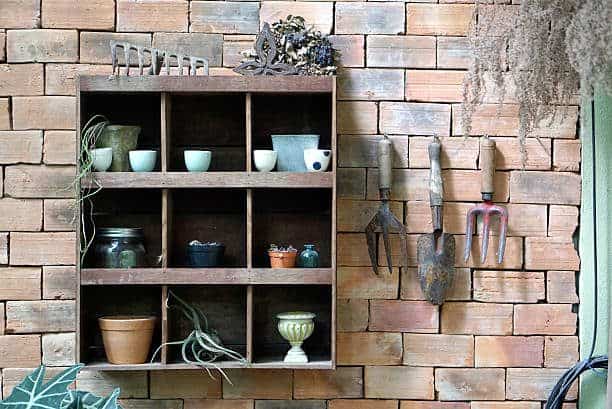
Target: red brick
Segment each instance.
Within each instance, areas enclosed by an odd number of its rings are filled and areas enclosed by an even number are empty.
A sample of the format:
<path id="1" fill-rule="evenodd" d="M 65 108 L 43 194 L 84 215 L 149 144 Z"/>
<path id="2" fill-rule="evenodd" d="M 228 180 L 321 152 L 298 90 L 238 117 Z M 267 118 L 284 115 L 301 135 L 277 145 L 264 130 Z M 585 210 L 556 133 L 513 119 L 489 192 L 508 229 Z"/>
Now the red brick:
<path id="1" fill-rule="evenodd" d="M 382 139 L 382 135 L 341 135 L 339 138 L 339 164 L 343 167 L 377 167 L 376 148 L 376 144 Z M 393 168 L 408 168 L 408 137 L 399 135 L 398 136 L 388 136 L 393 145 Z"/>
<path id="2" fill-rule="evenodd" d="M 6 34 L 4 30 L 2 30 L 4 29 L 0 30 L 0 61 L 5 61 L 6 59 Z"/>
<path id="3" fill-rule="evenodd" d="M 458 102 L 462 101 L 462 86 L 465 72 L 459 71 L 427 70 L 408 70 L 406 73 L 406 100 L 410 101 L 431 102 Z"/>
<path id="4" fill-rule="evenodd" d="M 117 0 L 117 31 L 130 32 L 151 32 L 155 31 L 164 32 L 188 32 L 188 2 L 183 0 L 149 0 L 145 1 L 133 0 Z"/>
<path id="5" fill-rule="evenodd" d="M 342 134 L 377 134 L 377 129 L 378 108 L 375 102 L 351 101 L 341 101 L 337 103 L 337 110 L 338 132 Z M 339 165 L 345 167 L 352 167 L 359 166 L 359 164 L 354 164 L 351 163 Z M 342 150 L 340 150 L 340 155 L 342 155 Z"/>
<path id="6" fill-rule="evenodd" d="M 508 225 L 507 236 L 546 236 L 547 232 L 547 206 L 543 205 L 522 204 L 510 203 L 505 206 L 508 211 Z M 491 223 L 491 234 L 496 236 L 499 232 L 499 218 L 494 218 Z M 478 219 L 478 231 L 482 231 L 482 220 Z"/>
<path id="7" fill-rule="evenodd" d="M 541 367 L 543 363 L 544 338 L 539 336 L 533 337 L 501 336 L 478 336 L 475 340 L 475 365 L 478 367 Z"/>
<path id="8" fill-rule="evenodd" d="M 402 335 L 398 333 L 374 332 L 347 332 L 337 334 L 337 361 L 339 365 L 397 365 L 402 363 Z"/>
<path id="9" fill-rule="evenodd" d="M 338 198 L 355 199 L 365 199 L 366 193 L 366 169 L 356 169 L 340 168 L 337 172 L 337 194 Z M 0 107 L 0 126 L 1 124 L 1 105 Z M 2 101 L 0 99 L 0 106 Z"/>
<path id="10" fill-rule="evenodd" d="M 44 77 L 42 64 L 2 64 L 0 67 L 0 96 L 43 95 L 43 87 Z"/>
<path id="11" fill-rule="evenodd" d="M 0 98 L 0 130 L 11 130 L 11 125 L 10 106 L 8 98 Z M 1 188 L 0 191 L 1 193 Z"/>
<path id="12" fill-rule="evenodd" d="M 42 218 L 43 212 L 41 200 L 22 200 L 5 197 L 0 199 L 0 230 L 9 231 L 38 231 L 42 229 Z"/>
<path id="13" fill-rule="evenodd" d="M 544 366 L 554 368 L 568 368 L 574 365 L 579 359 L 579 340 L 577 336 L 545 336 L 544 361 Z"/>
<path id="14" fill-rule="evenodd" d="M 470 302 L 447 302 L 442 306 L 441 313 L 441 332 L 447 334 L 464 334 L 487 335 L 508 335 L 512 334 L 513 320 L 513 306 L 508 304 L 489 304 Z"/>
<path id="15" fill-rule="evenodd" d="M 400 242 L 398 235 L 391 235 L 391 256 L 392 266 L 398 266 L 402 265 L 406 262 L 401 259 Z M 408 266 L 417 266 L 417 249 L 416 251 L 418 236 L 416 235 L 407 235 L 406 239 L 408 250 Z M 378 248 L 378 266 L 387 266 L 386 252 L 384 248 L 384 242 L 379 239 Z"/>
<path id="16" fill-rule="evenodd" d="M 226 370 L 228 376 L 232 381 L 233 385 L 229 384 L 225 379 L 223 382 L 223 399 L 291 399 L 293 382 L 292 372 L 287 370 L 265 369 L 238 369 L 234 370 Z"/>
<path id="17" fill-rule="evenodd" d="M 76 227 L 76 211 L 77 209 L 75 201 L 71 199 L 48 199 L 44 201 L 44 231 L 74 231 Z"/>
<path id="18" fill-rule="evenodd" d="M 153 38 L 153 47 L 160 49 L 171 50 L 176 53 L 187 55 L 192 55 L 207 58 L 210 66 L 222 66 L 223 42 L 223 34 L 187 33 L 154 33 Z"/>
<path id="19" fill-rule="evenodd" d="M 514 312 L 514 334 L 521 335 L 531 335 L 535 334 L 548 335 L 574 335 L 577 328 L 577 315 L 573 312 L 571 304 L 536 304 L 534 305 L 516 305 Z"/>
<path id="20" fill-rule="evenodd" d="M 79 75 L 110 75 L 112 72 L 112 66 L 108 65 L 74 64 L 47 64 L 45 68 L 45 79 L 46 77 L 45 92 L 48 95 L 63 95 L 72 96 L 76 95 L 76 82 Z M 110 54 L 108 44 L 106 52 Z"/>
<path id="21" fill-rule="evenodd" d="M 43 156 L 43 163 L 51 165 L 60 165 L 64 164 L 69 165 L 74 165 L 76 161 L 76 138 L 75 131 L 53 131 L 52 130 L 44 132 Z"/>
<path id="22" fill-rule="evenodd" d="M 407 34 L 426 35 L 458 36 L 467 35 L 473 12 L 474 7 L 471 5 L 466 5 L 462 4 L 458 5 L 412 4 L 408 3 L 406 8 Z"/>
<path id="23" fill-rule="evenodd" d="M 443 169 L 477 169 L 477 163 L 479 155 L 479 142 L 477 138 L 450 137 L 444 137 L 439 139 L 442 147 L 441 154 L 441 165 Z M 430 165 L 428 153 L 428 146 L 432 141 L 432 137 L 409 137 L 409 159 L 411 168 L 424 168 L 428 169 Z"/>
<path id="24" fill-rule="evenodd" d="M 113 30 L 115 21 L 115 0 L 88 0 L 85 2 L 81 0 L 42 0 L 42 25 L 46 28 L 71 28 L 101 30 Z"/>
<path id="25" fill-rule="evenodd" d="M 395 3 L 362 3 L 340 2 L 336 4 L 335 17 L 335 34 L 398 34 L 404 32 L 404 9 L 403 4 Z"/>
<path id="26" fill-rule="evenodd" d="M 481 201 L 480 171 L 470 170 L 445 170 L 442 174 L 445 191 L 445 200 L 454 201 Z M 499 202 L 507 202 L 509 195 L 509 176 L 508 172 L 496 172 L 494 182 L 495 193 L 493 197 L 494 201 Z"/>
<path id="27" fill-rule="evenodd" d="M 503 402 L 475 402 L 477 401 L 471 403 L 471 409 L 541 409 L 541 402 L 513 402 L 509 401 Z"/>
<path id="28" fill-rule="evenodd" d="M 367 37 L 367 49 L 366 58 L 367 66 L 371 67 L 406 68 L 434 68 L 436 59 L 435 50 L 435 37 L 423 36 L 371 35 Z M 408 88 L 414 78 L 406 80 L 406 95 L 408 95 Z"/>
<path id="29" fill-rule="evenodd" d="M 558 172 L 521 172 L 511 172 L 510 185 L 511 201 L 521 203 L 540 203 L 547 204 L 580 205 L 581 189 L 581 180 L 580 175 L 572 173 Z"/>
<path id="30" fill-rule="evenodd" d="M 470 335 L 414 334 L 403 334 L 404 351 L 403 360 L 404 365 L 415 366 L 432 366 L 453 367 L 474 366 L 474 337 Z"/>
<path id="31" fill-rule="evenodd" d="M 337 327 L 338 331 L 364 331 L 367 329 L 369 317 L 369 304 L 368 300 L 358 299 L 339 299 L 337 302 Z"/>
<path id="32" fill-rule="evenodd" d="M 6 333 L 29 333 L 52 332 L 62 332 L 75 331 L 76 313 L 76 308 L 75 301 L 53 301 L 44 300 L 40 301 L 8 301 L 6 304 Z"/>
<path id="33" fill-rule="evenodd" d="M 372 271 L 371 267 L 363 266 L 365 267 L 339 267 L 337 273 L 337 295 L 341 298 L 383 299 L 397 299 L 399 283 L 399 272 L 395 270 L 395 274 L 387 274 L 377 275 Z"/>
<path id="34" fill-rule="evenodd" d="M 364 51 L 365 47 L 365 39 L 363 35 L 331 35 L 329 38 L 333 46 L 340 53 L 337 65 L 343 67 L 363 67 L 365 59 Z"/>
<path id="35" fill-rule="evenodd" d="M 86 390 L 94 394 L 102 396 L 106 396 L 111 393 L 116 388 L 120 388 L 121 392 L 119 397 L 122 399 L 141 398 L 148 397 L 148 380 L 147 373 L 142 371 L 106 372 L 102 371 L 81 371 L 77 377 L 76 387 L 81 390 Z"/>
<path id="36" fill-rule="evenodd" d="M 183 409 L 253 409 L 255 403 L 251 400 L 240 400 L 234 399 L 230 400 L 222 399 L 185 399 L 184 404 Z M 145 407 L 148 408 L 149 406 Z"/>
<path id="37" fill-rule="evenodd" d="M 365 399 L 357 400 L 353 399 L 349 400 L 335 399 L 328 402 L 328 409 L 397 409 L 398 405 L 397 400 L 377 400 Z"/>
<path id="38" fill-rule="evenodd" d="M 527 138 L 524 143 L 524 148 L 526 151 L 526 158 L 523 164 L 523 157 L 522 150 L 519 139 L 514 137 L 497 137 L 492 139 L 496 142 L 496 169 L 501 170 L 512 170 L 516 169 L 523 170 L 549 170 L 551 167 L 552 154 L 551 156 L 551 139 L 543 139 Z"/>
<path id="39" fill-rule="evenodd" d="M 376 201 L 361 201 L 340 199 L 338 202 L 337 211 L 338 224 L 337 229 L 341 232 L 364 232 L 366 227 L 377 212 L 380 206 L 380 202 Z M 403 212 L 403 207 L 401 202 L 390 202 L 390 209 L 396 214 L 401 215 Z"/>
<path id="40" fill-rule="evenodd" d="M 42 156 L 42 131 L 0 131 L 0 164 L 33 163 L 40 163 Z"/>
<path id="41" fill-rule="evenodd" d="M 150 376 L 150 392 L 151 398 L 163 398 L 221 398 L 222 393 L 221 377 L 212 378 L 204 371 L 186 371 L 153 371 Z"/>
<path id="42" fill-rule="evenodd" d="M 75 267 L 73 266 L 44 266 L 42 283 L 43 289 L 43 299 L 76 299 L 76 287 L 77 281 Z"/>
<path id="43" fill-rule="evenodd" d="M 190 20 L 191 24 L 190 29 L 191 32 L 221 33 L 232 34 L 254 34 L 258 32 L 259 22 L 259 9 L 258 4 L 249 2 L 240 3 L 226 2 L 215 4 L 208 2 L 193 2 L 191 6 Z"/>
<path id="44" fill-rule="evenodd" d="M 555 140 L 553 146 L 554 149 L 553 154 L 553 169 L 559 171 L 569 171 L 576 172 L 580 171 L 581 157 L 581 140 Z"/>
<path id="45" fill-rule="evenodd" d="M 259 25 L 262 26 L 264 22 L 272 23 L 282 19 L 286 18 L 288 14 L 297 15 L 304 17 L 307 24 L 315 27 L 315 29 L 324 33 L 330 33 L 334 22 L 333 11 L 333 3 L 281 1 L 265 1 L 261 3 L 261 8 L 259 11 Z M 336 34 L 346 34 L 336 30 Z M 257 10 L 257 3 L 255 7 Z"/>
<path id="46" fill-rule="evenodd" d="M 528 237 L 525 242 L 525 268 L 534 270 L 547 268 L 553 270 L 579 270 L 580 266 L 580 259 L 572 241 L 568 239 Z"/>
<path id="47" fill-rule="evenodd" d="M 566 139 L 575 139 L 577 136 L 578 106 L 565 106 L 563 107 L 559 107 L 555 113 L 554 117 L 548 116 L 542 119 L 535 129 L 529 136 L 545 138 Z"/>
<path id="48" fill-rule="evenodd" d="M 416 301 L 382 300 L 372 300 L 370 303 L 370 321 L 369 330 L 374 331 L 409 332 L 424 333 L 434 333 L 438 331 L 439 323 L 439 314 L 437 306 L 432 305 L 426 302 Z"/>
<path id="49" fill-rule="evenodd" d="M 76 238 L 74 232 L 58 233 L 17 233 L 15 232 L 11 234 L 11 250 L 10 259 L 11 265 L 57 265 L 74 264 L 76 257 Z"/>
<path id="50" fill-rule="evenodd" d="M 13 28 L 36 28 L 40 26 L 40 0 L 2 0 L 2 13 L 0 13 L 0 27 L 8 29 Z"/>
<path id="51" fill-rule="evenodd" d="M 363 397 L 363 369 L 359 367 L 339 367 L 334 371 L 319 370 L 299 371 L 294 371 L 294 384 L 293 397 L 296 399 L 319 399 L 342 398 L 359 398 Z"/>
<path id="52" fill-rule="evenodd" d="M 18 367 L 23 368 L 35 367 L 41 364 L 41 339 L 40 335 L 6 335 L 0 337 L 0 368 Z M 6 371 L 2 374 L 6 377 Z M 4 379 L 5 385 L 8 379 Z M 5 391 L 5 396 L 8 396 Z"/>
<path id="53" fill-rule="evenodd" d="M 7 33 L 7 61 L 20 63 L 25 62 L 75 62 L 78 60 L 78 34 L 76 30 L 61 30 L 41 29 L 39 30 L 9 30 Z"/>
<path id="54" fill-rule="evenodd" d="M 9 233 L 0 233 L 0 264 L 8 264 L 8 245 Z"/>
<path id="55" fill-rule="evenodd" d="M 12 99 L 13 109 L 13 125 L 15 130 L 42 129 L 75 129 L 76 113 L 76 100 L 74 97 L 62 96 L 40 96 L 36 97 L 15 97 Z"/>
<path id="56" fill-rule="evenodd" d="M 408 233 L 432 233 L 431 208 L 428 201 L 411 201 L 406 203 L 406 220 L 405 224 Z M 467 211 L 474 205 L 470 203 L 448 202 L 444 204 L 443 212 L 444 232 L 454 234 L 464 234 L 466 229 L 466 217 Z"/>
<path id="57" fill-rule="evenodd" d="M 436 134 L 439 136 L 448 136 L 450 131 L 450 106 L 443 104 L 400 102 L 382 102 L 380 106 L 380 128 L 382 132 L 393 134 L 414 134 L 419 135 Z"/>
<path id="58" fill-rule="evenodd" d="M 232 68 L 240 64 L 244 58 L 241 54 L 242 51 L 253 48 L 255 37 L 254 35 L 232 35 L 228 34 L 223 36 L 222 42 L 223 66 Z M 186 36 L 190 36 L 190 34 L 186 34 Z"/>
<path id="59" fill-rule="evenodd" d="M 544 272 L 505 271 L 475 270 L 473 280 L 474 288 L 474 300 L 487 302 L 518 303 L 535 303 L 545 298 L 545 293 Z"/>
<path id="60" fill-rule="evenodd" d="M 445 37 L 437 37 L 437 67 L 444 69 L 468 69 L 471 59 L 471 54 L 469 40 L 465 37 Z"/>
<path id="61" fill-rule="evenodd" d="M 523 268 L 523 239 L 519 237 L 508 237 L 506 241 L 505 253 L 504 258 L 501 264 L 497 264 L 497 253 L 499 237 L 495 236 L 490 237 L 487 257 L 483 265 L 480 261 L 481 237 L 475 236 L 473 237 L 471 253 L 469 260 L 465 262 L 463 256 L 463 250 L 465 246 L 465 236 L 455 236 L 456 245 L 456 249 L 460 249 L 455 254 L 455 265 L 458 267 L 465 267 L 495 269 L 519 269 Z"/>
<path id="62" fill-rule="evenodd" d="M 560 237 L 571 238 L 578 228 L 579 216 L 579 209 L 574 206 L 565 206 L 551 205 L 549 213 L 548 232 L 548 236 L 562 238 Z"/>
<path id="63" fill-rule="evenodd" d="M 341 70 L 338 75 L 338 98 L 341 100 L 403 100 L 404 96 L 404 71 L 399 69 L 361 68 L 347 68 Z"/>
<path id="64" fill-rule="evenodd" d="M 457 268 L 455 271 L 455 277 L 452 285 L 446 295 L 446 300 L 471 300 L 471 273 L 470 269 L 462 268 Z M 402 299 L 413 300 L 425 300 L 425 299 L 420 286 L 416 268 L 403 268 L 402 271 L 401 287 L 400 294 Z"/>
<path id="65" fill-rule="evenodd" d="M 53 167 L 29 165 L 16 165 L 6 167 L 5 174 L 5 194 L 12 197 L 29 198 L 66 198 L 71 197 L 75 194 L 72 185 L 75 175 L 75 167 Z"/>
<path id="66" fill-rule="evenodd" d="M 475 369 L 467 368 L 440 368 L 435 370 L 435 386 L 440 400 L 504 400 L 505 394 L 505 377 L 504 369 L 490 368 L 479 368 Z"/>
<path id="67" fill-rule="evenodd" d="M 145 46 L 150 47 L 152 44 L 151 34 L 137 33 L 121 33 L 99 32 L 80 32 L 80 63 L 103 64 L 111 64 L 111 57 L 109 43 L 111 40 L 123 42 L 128 42 L 136 46 Z M 132 65 L 137 65 L 137 54 L 133 51 L 130 55 L 130 61 Z M 123 53 L 119 52 L 117 55 L 119 64 L 125 64 Z"/>
<path id="68" fill-rule="evenodd" d="M 428 368 L 389 366 L 366 366 L 364 379 L 365 381 L 365 397 L 375 399 L 421 399 L 434 400 L 434 383 L 433 368 Z"/>
<path id="69" fill-rule="evenodd" d="M 576 276 L 574 271 L 549 271 L 547 274 L 547 301 L 550 303 L 571 303 L 569 304 L 579 303 L 576 287 Z"/>
<path id="70" fill-rule="evenodd" d="M 75 365 L 76 361 L 76 334 L 72 332 L 70 333 L 46 334 L 42 335 L 42 344 L 43 364 L 49 367 L 58 366 L 68 366 Z"/>
<path id="71" fill-rule="evenodd" d="M 422 401 L 400 401 L 400 409 L 470 409 L 470 404 L 466 402 L 444 402 Z"/>
<path id="72" fill-rule="evenodd" d="M 553 387 L 567 369 L 533 368 L 507 368 L 506 398 L 510 400 L 546 400 Z M 576 399 L 578 383 L 576 381 L 567 395 L 567 399 L 572 400 Z"/>
<path id="73" fill-rule="evenodd" d="M 338 266 L 367 266 L 371 265 L 367 250 L 367 246 L 365 236 L 363 233 L 357 234 L 359 233 L 343 233 L 337 235 L 337 260 Z"/>
<path id="74" fill-rule="evenodd" d="M 6 267 L 8 268 L 0 268 L 0 276 L 2 276 L 0 283 L 0 300 L 39 300 L 41 297 L 41 267 L 27 268 Z"/>

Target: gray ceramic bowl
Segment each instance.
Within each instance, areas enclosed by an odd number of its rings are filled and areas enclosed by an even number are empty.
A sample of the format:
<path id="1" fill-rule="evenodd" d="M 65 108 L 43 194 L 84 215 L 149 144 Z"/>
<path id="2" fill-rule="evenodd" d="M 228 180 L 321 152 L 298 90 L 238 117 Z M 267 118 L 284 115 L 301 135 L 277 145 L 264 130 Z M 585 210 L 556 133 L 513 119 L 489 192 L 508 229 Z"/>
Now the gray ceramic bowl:
<path id="1" fill-rule="evenodd" d="M 276 165 L 277 171 L 284 172 L 308 172 L 304 160 L 304 149 L 314 149 L 318 148 L 319 140 L 319 135 L 309 134 L 288 135 L 271 135 L 272 140 L 273 150 L 277 152 L 278 156 Z"/>

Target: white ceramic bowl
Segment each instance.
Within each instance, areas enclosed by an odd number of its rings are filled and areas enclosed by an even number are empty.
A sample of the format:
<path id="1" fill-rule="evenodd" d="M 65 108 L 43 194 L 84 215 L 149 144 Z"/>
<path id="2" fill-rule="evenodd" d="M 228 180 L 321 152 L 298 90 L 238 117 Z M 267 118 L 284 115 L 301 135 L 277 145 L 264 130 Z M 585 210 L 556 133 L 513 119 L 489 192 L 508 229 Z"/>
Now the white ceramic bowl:
<path id="1" fill-rule="evenodd" d="M 107 171 L 110 167 L 112 163 L 112 148 L 109 147 L 105 148 L 100 148 L 92 149 L 91 153 L 93 161 L 93 167 L 96 171 L 103 172 Z"/>
<path id="2" fill-rule="evenodd" d="M 188 171 L 193 172 L 204 172 L 208 170 L 211 162 L 212 152 L 205 150 L 185 150 L 184 155 L 185 165 Z"/>
<path id="3" fill-rule="evenodd" d="M 319 149 L 304 149 L 304 161 L 307 168 L 309 172 L 325 172 L 330 164 L 331 158 L 331 150 Z"/>
<path id="4" fill-rule="evenodd" d="M 129 152 L 129 160 L 131 168 L 135 172 L 150 172 L 154 170 L 157 160 L 157 151 L 151 150 L 133 150 Z"/>
<path id="5" fill-rule="evenodd" d="M 274 169 L 277 159 L 277 152 L 272 150 L 254 150 L 253 154 L 254 156 L 254 164 L 257 170 L 261 172 L 269 172 Z"/>

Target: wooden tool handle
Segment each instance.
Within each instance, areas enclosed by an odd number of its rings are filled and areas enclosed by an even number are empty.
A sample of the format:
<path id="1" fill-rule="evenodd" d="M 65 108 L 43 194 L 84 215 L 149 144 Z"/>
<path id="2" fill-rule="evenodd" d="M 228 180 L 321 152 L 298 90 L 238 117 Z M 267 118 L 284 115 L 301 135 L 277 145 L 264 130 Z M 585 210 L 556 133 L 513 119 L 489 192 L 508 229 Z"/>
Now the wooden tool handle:
<path id="1" fill-rule="evenodd" d="M 441 145 L 438 138 L 434 136 L 434 141 L 428 145 L 428 149 L 430 164 L 429 197 L 430 195 L 430 206 L 443 206 L 443 186 L 441 172 L 440 156 L 441 150 Z"/>
<path id="2" fill-rule="evenodd" d="M 494 193 L 495 158 L 496 145 L 494 141 L 486 137 L 482 139 L 480 149 L 481 185 L 481 192 L 483 195 L 483 199 L 487 200 L 491 200 Z"/>
<path id="3" fill-rule="evenodd" d="M 392 143 L 390 139 L 385 134 L 383 138 L 378 142 L 377 149 L 377 158 L 379 170 L 379 189 L 390 189 L 392 182 L 392 160 L 393 156 Z"/>

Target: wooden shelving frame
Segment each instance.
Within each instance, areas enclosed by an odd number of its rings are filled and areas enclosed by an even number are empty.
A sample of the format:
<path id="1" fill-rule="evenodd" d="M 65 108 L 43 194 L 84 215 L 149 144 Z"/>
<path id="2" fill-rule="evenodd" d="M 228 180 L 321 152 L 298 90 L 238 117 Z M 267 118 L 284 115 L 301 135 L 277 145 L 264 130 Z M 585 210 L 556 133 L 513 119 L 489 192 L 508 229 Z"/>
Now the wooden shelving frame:
<path id="1" fill-rule="evenodd" d="M 159 171 L 146 173 L 94 173 L 91 180 L 82 182 L 82 188 L 101 185 L 102 191 L 119 192 L 138 190 L 158 192 L 161 201 L 160 228 L 161 264 L 153 267 L 129 269 L 88 268 L 77 261 L 78 290 L 77 299 L 77 358 L 93 370 L 118 370 L 198 369 L 172 358 L 169 348 L 162 348 L 160 359 L 156 362 L 139 365 L 114 365 L 90 358 L 90 349 L 101 347 L 90 343 L 98 336 L 94 317 L 103 312 L 96 310 L 95 300 L 108 289 L 109 294 L 120 292 L 115 289 L 131 288 L 134 300 L 143 292 L 151 303 L 151 294 L 159 288 L 159 338 L 153 342 L 158 345 L 169 340 L 174 321 L 165 303 L 170 288 L 206 289 L 213 286 L 221 291 L 237 286 L 243 300 L 232 300 L 245 305 L 244 318 L 238 324 L 245 326 L 244 352 L 248 363 L 216 362 L 216 366 L 227 368 L 245 367 L 262 368 L 335 369 L 336 287 L 336 83 L 334 77 L 166 77 L 162 76 L 136 77 L 82 76 L 78 82 L 77 97 L 77 130 L 81 128 L 92 113 L 85 106 L 98 98 L 123 98 L 127 95 L 145 98 L 159 98 L 159 145 L 154 147 L 160 151 Z M 261 136 L 255 142 L 254 125 L 258 99 L 275 97 L 320 98 L 329 102 L 329 118 L 325 117 L 328 137 L 325 144 L 332 150 L 333 159 L 329 172 L 319 173 L 257 172 L 252 163 L 252 151 L 262 144 Z M 211 171 L 202 173 L 178 172 L 173 161 L 173 104 L 175 98 L 240 95 L 244 102 L 244 169 Z M 218 268 L 187 268 L 173 261 L 173 226 L 176 216 L 181 216 L 179 203 L 175 203 L 177 190 L 209 192 L 244 191 L 244 258 L 237 261 L 241 265 Z M 261 265 L 261 257 L 254 257 L 254 241 L 258 240 L 256 231 L 262 227 L 259 219 L 262 205 L 255 202 L 272 190 L 319 191 L 318 197 L 329 197 L 326 211 L 314 213 L 326 230 L 324 235 L 330 247 L 324 250 L 325 265 L 321 268 L 272 269 Z M 274 295 L 284 288 L 314 296 L 299 299 L 315 299 L 310 307 L 323 309 L 321 328 L 329 328 L 329 333 L 318 335 L 316 349 L 324 351 L 318 359 L 319 352 L 311 353 L 311 362 L 304 364 L 284 364 L 280 353 L 275 349 L 272 357 L 267 357 L 267 348 L 279 348 L 271 338 L 270 331 L 263 336 L 267 341 L 257 339 L 261 329 L 254 324 L 262 320 L 259 305 L 272 306 L 265 297 L 269 287 Z M 110 301 L 121 311 L 122 299 Z M 293 307 L 292 300 L 279 300 Z M 304 133 L 296 128 L 292 133 Z M 300 247 L 304 243 L 291 243 Z M 82 239 L 78 233 L 77 243 Z"/>

